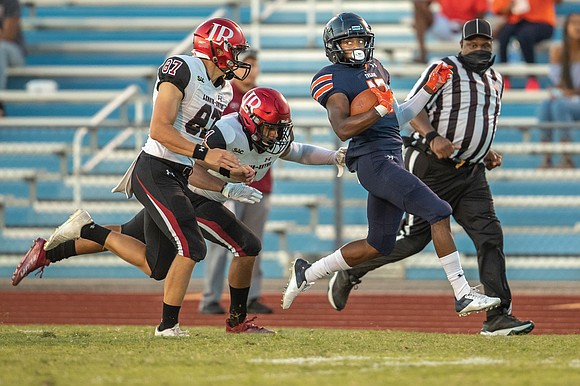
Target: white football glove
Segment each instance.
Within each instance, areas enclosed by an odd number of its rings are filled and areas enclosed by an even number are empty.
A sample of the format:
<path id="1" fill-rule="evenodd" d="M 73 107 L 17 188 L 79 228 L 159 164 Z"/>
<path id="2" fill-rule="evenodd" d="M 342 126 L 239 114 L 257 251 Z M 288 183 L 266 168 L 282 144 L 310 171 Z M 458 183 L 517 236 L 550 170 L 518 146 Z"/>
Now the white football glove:
<path id="1" fill-rule="evenodd" d="M 335 153 L 335 157 L 334 162 L 338 169 L 337 173 L 337 177 L 341 177 L 343 174 L 343 170 L 344 170 L 347 147 L 340 147 Z"/>
<path id="2" fill-rule="evenodd" d="M 263 196 L 262 192 L 258 190 L 243 183 L 226 183 L 221 193 L 227 198 L 238 201 L 244 203 L 248 203 L 252 204 L 260 202 Z"/>

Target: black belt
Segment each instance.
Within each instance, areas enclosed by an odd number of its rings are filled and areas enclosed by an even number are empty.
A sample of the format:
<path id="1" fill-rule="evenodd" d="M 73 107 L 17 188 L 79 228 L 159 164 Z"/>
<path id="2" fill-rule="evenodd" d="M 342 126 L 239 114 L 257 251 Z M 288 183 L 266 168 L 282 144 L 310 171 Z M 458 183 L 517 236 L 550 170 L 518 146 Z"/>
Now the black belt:
<path id="1" fill-rule="evenodd" d="M 454 158 L 440 159 L 436 157 L 430 149 L 428 145 L 424 142 L 422 137 L 416 138 L 403 136 L 403 142 L 405 147 L 411 147 L 430 156 L 436 160 L 445 163 L 449 163 L 453 165 L 457 169 L 467 165 L 468 166 L 473 166 L 477 163 L 472 163 L 462 159 Z"/>

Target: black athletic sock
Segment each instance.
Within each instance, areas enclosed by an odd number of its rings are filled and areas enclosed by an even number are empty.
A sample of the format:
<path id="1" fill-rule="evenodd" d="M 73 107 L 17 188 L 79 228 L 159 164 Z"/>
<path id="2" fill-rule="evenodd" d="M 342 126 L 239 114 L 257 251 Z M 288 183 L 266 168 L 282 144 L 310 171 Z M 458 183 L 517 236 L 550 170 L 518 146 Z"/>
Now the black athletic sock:
<path id="1" fill-rule="evenodd" d="M 233 327 L 243 322 L 247 315 L 247 303 L 249 292 L 250 287 L 244 288 L 234 288 L 230 286 L 230 322 L 230 326 Z"/>
<path id="2" fill-rule="evenodd" d="M 54 263 L 70 257 L 76 255 L 75 240 L 69 240 L 65 242 L 58 245 L 53 249 L 46 252 L 46 258 L 50 261 Z"/>
<path id="3" fill-rule="evenodd" d="M 111 231 L 111 230 L 94 223 L 86 225 L 82 227 L 80 235 L 82 238 L 93 241 L 103 246 L 104 246 L 106 238 L 107 238 Z"/>
<path id="4" fill-rule="evenodd" d="M 159 326 L 159 332 L 173 327 L 178 323 L 178 319 L 181 306 L 174 306 L 163 303 L 162 321 Z"/>

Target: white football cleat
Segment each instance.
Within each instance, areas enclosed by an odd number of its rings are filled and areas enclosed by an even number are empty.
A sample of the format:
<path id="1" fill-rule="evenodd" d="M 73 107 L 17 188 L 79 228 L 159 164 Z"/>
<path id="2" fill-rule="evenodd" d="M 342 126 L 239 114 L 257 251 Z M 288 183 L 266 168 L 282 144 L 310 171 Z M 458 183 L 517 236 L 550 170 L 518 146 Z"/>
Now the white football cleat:
<path id="1" fill-rule="evenodd" d="M 473 312 L 481 312 L 490 310 L 499 306 L 501 302 L 501 299 L 496 297 L 489 297 L 483 294 L 479 293 L 476 288 L 471 287 L 469 293 L 465 295 L 459 300 L 455 299 L 455 309 L 459 316 L 465 316 Z"/>
<path id="2" fill-rule="evenodd" d="M 45 251 L 51 250 L 63 242 L 80 238 L 81 228 L 86 225 L 94 222 L 89 213 L 83 209 L 77 209 L 61 226 L 57 227 L 44 246 Z"/>
<path id="3" fill-rule="evenodd" d="M 166 329 L 161 331 L 159 330 L 159 326 L 156 327 L 155 332 L 155 336 L 166 337 L 189 337 L 190 335 L 188 331 L 181 330 L 178 322 L 176 325 L 171 328 Z"/>
<path id="4" fill-rule="evenodd" d="M 312 266 L 308 262 L 302 259 L 296 259 L 293 263 L 291 268 L 291 272 L 289 280 L 284 290 L 281 305 L 282 309 L 288 309 L 291 305 L 296 296 L 301 292 L 306 291 L 314 283 L 308 283 L 305 277 L 305 270 Z"/>

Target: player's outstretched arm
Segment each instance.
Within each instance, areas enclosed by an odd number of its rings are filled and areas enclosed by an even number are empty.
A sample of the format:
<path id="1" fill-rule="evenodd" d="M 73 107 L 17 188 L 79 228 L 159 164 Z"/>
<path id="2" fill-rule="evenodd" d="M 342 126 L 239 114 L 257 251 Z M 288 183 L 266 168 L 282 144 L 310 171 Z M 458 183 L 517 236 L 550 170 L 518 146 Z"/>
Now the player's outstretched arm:
<path id="1" fill-rule="evenodd" d="M 339 169 L 337 177 L 342 176 L 342 169 L 345 163 L 346 147 L 341 147 L 335 151 L 318 146 L 296 142 L 292 142 L 290 145 L 281 156 L 282 159 L 303 164 L 314 165 L 336 165 Z"/>
<path id="2" fill-rule="evenodd" d="M 395 110 L 400 127 L 407 123 L 421 112 L 426 104 L 434 93 L 442 87 L 452 75 L 453 73 L 450 67 L 442 62 L 437 64 L 433 70 L 431 70 L 429 77 L 425 85 L 408 100 L 400 104 L 395 103 Z"/>

